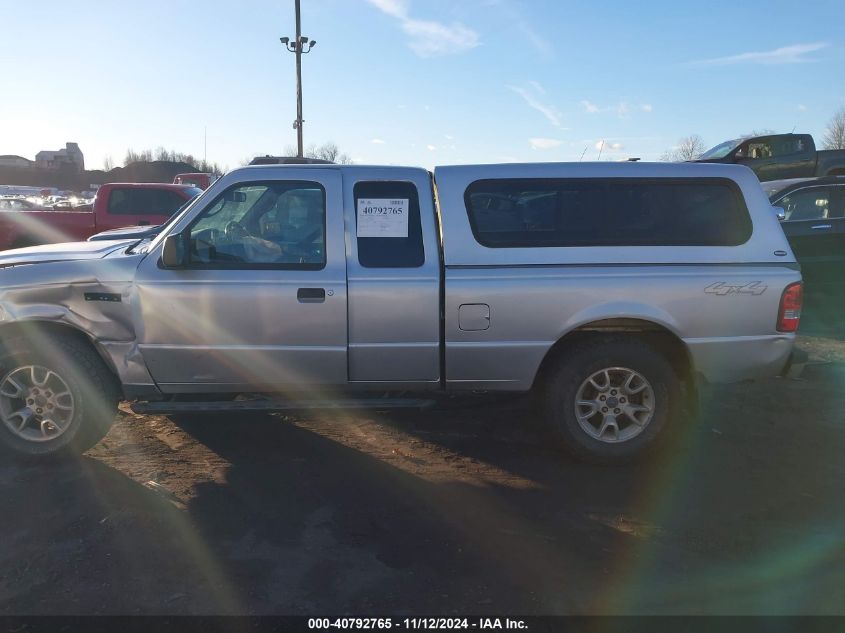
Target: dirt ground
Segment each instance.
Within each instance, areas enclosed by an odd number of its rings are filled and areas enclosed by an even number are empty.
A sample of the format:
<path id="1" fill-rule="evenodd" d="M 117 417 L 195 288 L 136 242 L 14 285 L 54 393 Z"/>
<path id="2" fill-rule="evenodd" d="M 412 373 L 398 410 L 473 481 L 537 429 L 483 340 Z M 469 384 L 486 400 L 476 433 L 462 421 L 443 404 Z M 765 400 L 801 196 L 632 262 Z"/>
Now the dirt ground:
<path id="1" fill-rule="evenodd" d="M 689 426 L 676 447 L 643 465 L 611 468 L 587 465 L 568 459 L 544 436 L 525 424 L 530 413 L 517 402 L 468 403 L 451 411 L 358 412 L 353 415 L 254 415 L 242 420 L 219 415 L 190 420 L 124 412 L 108 437 L 84 457 L 62 464 L 0 463 L 0 614 L 516 614 L 727 613 L 760 614 L 845 613 L 845 356 L 845 341 L 802 337 L 812 360 L 800 380 L 780 379 L 713 389 L 699 423 Z"/>

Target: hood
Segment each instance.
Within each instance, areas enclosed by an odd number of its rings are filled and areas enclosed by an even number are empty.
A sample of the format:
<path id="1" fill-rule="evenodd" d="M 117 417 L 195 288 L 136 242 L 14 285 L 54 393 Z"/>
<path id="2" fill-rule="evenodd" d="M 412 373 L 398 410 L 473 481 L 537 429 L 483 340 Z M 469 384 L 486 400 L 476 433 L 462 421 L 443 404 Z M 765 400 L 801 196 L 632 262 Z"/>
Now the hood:
<path id="1" fill-rule="evenodd" d="M 9 250 L 0 252 L 0 267 L 48 262 L 72 261 L 101 259 L 116 250 L 127 247 L 138 240 L 110 240 L 112 241 L 78 242 L 52 244 Z"/>
<path id="2" fill-rule="evenodd" d="M 733 164 L 734 161 L 724 157 L 723 158 L 719 158 L 705 159 L 699 158 L 686 161 L 684 162 L 699 163 L 724 163 Z"/>
<path id="3" fill-rule="evenodd" d="M 88 241 L 121 240 L 131 239 L 136 240 L 140 240 L 149 237 L 154 237 L 161 231 L 161 225 L 137 225 L 100 232 L 88 238 Z"/>

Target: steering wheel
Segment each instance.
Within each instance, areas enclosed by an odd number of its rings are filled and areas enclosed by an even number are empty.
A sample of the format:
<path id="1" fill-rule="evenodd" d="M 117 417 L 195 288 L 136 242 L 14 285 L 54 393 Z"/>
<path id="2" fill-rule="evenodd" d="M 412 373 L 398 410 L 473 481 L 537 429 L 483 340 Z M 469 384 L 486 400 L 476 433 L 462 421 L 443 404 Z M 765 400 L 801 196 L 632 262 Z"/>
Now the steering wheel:
<path id="1" fill-rule="evenodd" d="M 303 238 L 293 243 L 290 243 L 285 246 L 286 253 L 292 256 L 299 257 L 310 257 L 315 255 L 319 247 L 315 248 L 313 244 L 314 239 L 320 235 L 322 228 L 317 228 Z"/>
<path id="2" fill-rule="evenodd" d="M 250 237 L 251 233 L 241 224 L 237 221 L 233 220 L 227 223 L 224 228 L 224 233 L 227 238 L 234 239 L 246 237 Z"/>

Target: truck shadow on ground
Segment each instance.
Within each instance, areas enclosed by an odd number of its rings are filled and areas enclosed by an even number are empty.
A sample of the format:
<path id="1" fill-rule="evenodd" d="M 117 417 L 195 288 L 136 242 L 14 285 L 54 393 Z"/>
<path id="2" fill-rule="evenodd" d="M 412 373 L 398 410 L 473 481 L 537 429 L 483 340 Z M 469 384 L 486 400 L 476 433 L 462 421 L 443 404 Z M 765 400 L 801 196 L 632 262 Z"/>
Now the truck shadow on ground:
<path id="1" fill-rule="evenodd" d="M 667 451 L 643 464 L 612 468 L 578 463 L 564 456 L 544 433 L 525 430 L 520 417 L 531 413 L 518 403 L 435 412 L 401 412 L 282 420 L 269 414 L 234 428 L 202 421 L 181 423 L 183 429 L 232 464 L 225 484 L 201 484 L 189 511 L 213 543 L 230 543 L 228 576 L 253 589 L 247 602 L 260 612 L 342 610 L 353 612 L 508 612 L 515 613 L 654 612 L 780 612 L 802 607 L 817 611 L 841 609 L 843 553 L 836 537 L 845 525 L 842 512 L 829 501 L 841 498 L 843 430 L 834 413 L 843 403 L 844 369 L 839 365 L 813 369 L 805 382 L 776 380 L 716 390 L 705 405 L 703 416 Z"/>

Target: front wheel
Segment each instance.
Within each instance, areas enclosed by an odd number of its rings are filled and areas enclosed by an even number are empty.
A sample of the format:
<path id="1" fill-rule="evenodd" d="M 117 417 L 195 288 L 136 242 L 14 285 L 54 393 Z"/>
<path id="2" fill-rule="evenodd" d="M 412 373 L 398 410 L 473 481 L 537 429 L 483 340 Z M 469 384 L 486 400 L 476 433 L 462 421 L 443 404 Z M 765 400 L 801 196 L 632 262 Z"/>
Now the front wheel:
<path id="1" fill-rule="evenodd" d="M 67 452 L 81 453 L 97 443 L 108 431 L 116 415 L 118 392 L 116 381 L 94 350 L 74 337 L 45 335 L 35 338 L 4 341 L 0 353 L 0 439 L 3 445 L 24 456 L 48 455 Z"/>
<path id="2" fill-rule="evenodd" d="M 573 454 L 580 458 L 607 463 L 631 461 L 655 445 L 680 409 L 680 383 L 672 367 L 665 357 L 644 342 L 620 337 L 584 340 L 565 354 L 551 371 L 545 385 L 544 403 L 546 422 Z"/>

